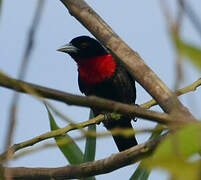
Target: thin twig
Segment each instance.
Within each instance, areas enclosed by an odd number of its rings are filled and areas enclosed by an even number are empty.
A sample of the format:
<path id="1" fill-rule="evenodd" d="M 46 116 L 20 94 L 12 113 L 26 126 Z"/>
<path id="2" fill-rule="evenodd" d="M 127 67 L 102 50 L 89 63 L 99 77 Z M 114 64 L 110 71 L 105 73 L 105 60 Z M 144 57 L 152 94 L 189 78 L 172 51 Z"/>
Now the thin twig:
<path id="1" fill-rule="evenodd" d="M 72 120 L 67 117 L 54 106 L 50 103 L 45 100 L 42 101 L 58 116 L 63 119 L 67 122 L 71 124 L 69 125 L 76 129 L 80 130 L 82 133 L 83 134 L 87 133 L 87 131 L 83 129 L 84 128 L 78 125 Z"/>
<path id="2" fill-rule="evenodd" d="M 177 90 L 175 93 L 176 96 L 180 96 L 180 95 L 188 93 L 194 91 L 200 86 L 201 86 L 201 78 L 198 79 L 198 80 L 184 88 Z M 157 105 L 157 102 L 156 101 L 152 99 L 153 100 L 151 100 L 147 102 L 140 106 L 143 108 L 144 108 L 148 109 L 155 105 Z"/>
<path id="3" fill-rule="evenodd" d="M 175 65 L 176 78 L 174 84 L 174 90 L 180 89 L 179 88 L 183 80 L 183 72 L 182 63 L 183 55 L 182 57 L 180 50 L 179 52 L 177 48 L 175 48 L 176 52 Z M 183 7 L 182 9 L 179 5 L 178 10 L 176 21 L 171 27 L 172 27 L 172 31 L 174 31 L 174 32 L 178 38 L 179 37 L 180 37 L 182 23 L 183 21 L 184 14 Z"/>
<path id="4" fill-rule="evenodd" d="M 27 42 L 22 60 L 19 71 L 18 78 L 23 80 L 27 71 L 28 63 L 30 60 L 30 59 L 34 44 L 34 39 L 35 35 L 41 16 L 45 0 L 38 0 L 37 7 L 34 16 L 28 35 Z M 11 145 L 13 138 L 13 137 L 15 126 L 17 122 L 17 109 L 20 96 L 19 94 L 15 92 L 11 100 L 11 104 L 10 109 L 8 124 L 8 129 L 6 137 L 5 146 L 5 151 Z M 10 156 L 12 156 L 13 152 L 11 151 L 7 151 L 7 153 L 4 164 L 5 163 L 9 163 L 7 162 Z M 10 178 L 6 178 L 6 180 L 10 180 Z M 5 176 L 10 176 L 7 174 L 5 174 Z"/>
<path id="5" fill-rule="evenodd" d="M 30 28 L 28 35 L 27 43 L 26 45 L 24 54 L 22 59 L 22 63 L 21 63 L 19 72 L 18 77 L 20 79 L 24 79 L 24 77 L 26 73 L 28 65 L 29 60 L 30 62 L 31 53 L 33 49 L 34 43 L 34 37 L 40 20 L 45 0 L 39 0 L 37 6 L 34 16 L 33 21 Z M 19 98 L 19 94 L 15 92 L 11 101 L 10 113 L 8 124 L 8 129 L 6 137 L 5 149 L 9 149 L 8 148 L 12 142 L 15 125 L 17 121 L 17 117 L 16 119 L 17 113 L 17 109 Z M 9 156 L 13 153 L 11 152 L 9 153 L 12 153 L 7 155 Z"/>
<path id="6" fill-rule="evenodd" d="M 168 5 L 167 0 L 160 0 L 160 7 L 163 14 L 165 18 L 168 29 L 171 32 L 169 33 L 176 34 L 178 36 L 180 35 L 180 31 L 182 23 L 184 13 L 183 12 L 183 8 L 179 7 L 177 15 L 176 22 L 171 15 L 172 13 L 169 6 Z M 178 89 L 179 88 L 181 83 L 183 79 L 182 62 L 182 57 L 180 51 L 179 52 L 177 48 L 175 48 L 176 53 L 175 64 L 175 72 L 176 76 L 174 84 L 174 90 Z"/>
<path id="7" fill-rule="evenodd" d="M 198 16 L 191 6 L 190 3 L 184 0 L 178 0 L 179 5 L 184 9 L 184 11 L 187 15 L 195 27 L 201 38 L 201 22 Z"/>
<path id="8" fill-rule="evenodd" d="M 27 141 L 25 141 L 21 143 L 15 144 L 11 147 L 7 151 L 0 155 L 0 162 L 5 159 L 6 156 L 8 152 L 13 152 L 13 153 L 21 149 L 26 147 L 31 146 L 37 143 L 50 138 L 60 136 L 65 134 L 70 131 L 78 128 L 78 127 L 82 128 L 88 126 L 88 125 L 97 124 L 101 122 L 104 118 L 104 115 L 101 119 L 100 117 L 101 115 L 98 116 L 88 121 L 82 123 L 76 124 L 77 128 L 73 125 L 69 125 L 63 128 L 57 129 L 59 130 L 54 130 L 50 132 L 45 133 L 41 135 L 31 139 Z"/>
<path id="9" fill-rule="evenodd" d="M 170 12 L 170 8 L 168 3 L 166 2 L 169 0 L 159 0 L 159 3 L 161 10 L 163 13 L 165 17 L 167 25 L 168 25 L 169 28 L 172 23 L 173 25 L 172 19 L 173 21 L 172 12 Z"/>
<path id="10" fill-rule="evenodd" d="M 77 141 L 85 139 L 87 137 L 91 137 L 102 138 L 113 135 L 119 135 L 127 137 L 133 135 L 133 128 L 126 129 L 122 129 L 121 128 L 117 129 L 113 129 L 110 133 L 109 131 L 103 132 L 98 132 L 100 133 L 95 132 L 91 132 L 87 133 L 84 135 L 73 138 L 74 142 L 75 140 Z M 70 141 L 65 141 L 61 140 L 56 143 L 46 143 L 39 146 L 37 146 L 34 148 L 29 148 L 21 151 L 17 153 L 13 156 L 12 160 L 15 160 L 21 157 L 22 156 L 26 155 L 30 155 L 32 153 L 38 152 L 47 148 L 50 148 L 57 147 L 59 143 L 59 146 L 66 145 L 66 144 L 72 142 L 69 140 Z M 135 135 L 138 134 L 143 133 L 147 133 L 160 132 L 167 129 L 166 127 L 160 126 L 161 127 L 153 128 L 139 129 L 135 129 Z"/>

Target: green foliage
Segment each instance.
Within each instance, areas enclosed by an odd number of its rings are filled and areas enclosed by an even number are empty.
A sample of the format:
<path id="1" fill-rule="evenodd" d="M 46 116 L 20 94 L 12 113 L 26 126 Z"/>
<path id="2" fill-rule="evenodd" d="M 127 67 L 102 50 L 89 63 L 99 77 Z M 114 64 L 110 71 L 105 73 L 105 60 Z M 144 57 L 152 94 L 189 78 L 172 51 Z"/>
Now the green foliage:
<path id="1" fill-rule="evenodd" d="M 197 68 L 200 70 L 201 70 L 201 48 L 194 45 L 188 44 L 190 43 L 187 43 L 180 39 L 178 36 L 174 35 L 173 36 L 173 37 L 175 45 L 180 53 L 192 62 L 196 67 Z"/>
<path id="2" fill-rule="evenodd" d="M 131 180 L 147 180 L 151 172 L 150 170 L 149 170 L 143 165 L 144 161 L 143 159 L 138 166 L 138 167 L 133 174 L 130 179 Z M 156 138 L 160 136 L 162 132 L 162 130 L 158 130 L 160 131 L 153 132 L 150 137 L 149 140 L 152 139 Z M 162 126 L 160 125 L 158 125 L 154 128 L 157 129 L 158 129 Z"/>
<path id="3" fill-rule="evenodd" d="M 69 135 L 66 134 L 62 136 L 55 137 L 56 142 L 59 148 L 63 154 L 69 162 L 69 163 L 73 165 L 80 164 L 83 162 L 93 161 L 95 157 L 96 145 L 96 138 L 94 137 L 87 137 L 86 142 L 85 151 L 84 155 L 82 152 L 75 142 L 73 140 Z M 51 130 L 54 130 L 59 129 L 59 128 L 54 119 L 52 115 L 47 106 L 46 107 L 50 123 Z M 96 132 L 96 125 L 93 125 L 88 127 L 88 131 L 91 131 Z M 85 178 L 85 180 L 95 180 L 95 177 L 87 177 L 89 178 Z M 94 117 L 93 116 L 92 110 L 90 113 L 90 118 Z"/>
<path id="4" fill-rule="evenodd" d="M 96 149 L 96 137 L 88 137 L 86 138 L 85 149 L 83 161 L 84 162 L 94 161 L 95 157 Z M 95 134 L 96 130 L 96 125 L 92 125 L 88 127 L 88 132 L 94 132 Z M 90 110 L 89 120 L 90 119 L 94 117 L 92 110 Z M 95 180 L 95 177 L 88 177 L 87 180 Z"/>
<path id="5" fill-rule="evenodd" d="M 83 162 L 87 162 L 92 161 L 95 159 L 96 145 L 96 137 L 87 137 L 86 140 L 85 149 L 84 158 Z M 96 125 L 92 125 L 88 127 L 88 132 L 94 132 L 95 134 L 96 130 Z M 93 118 L 93 116 L 94 118 L 93 113 L 91 109 L 89 119 Z"/>
<path id="6" fill-rule="evenodd" d="M 62 152 L 66 158 L 69 162 L 69 163 L 73 165 L 82 163 L 83 159 L 83 154 L 79 147 L 77 145 L 69 135 L 65 134 L 65 135 L 57 137 L 55 137 L 56 142 L 59 148 Z M 51 130 L 54 130 L 59 129 L 59 128 L 56 123 L 52 115 L 47 106 L 46 105 L 47 112 L 48 110 L 48 115 L 50 123 Z"/>
<path id="7" fill-rule="evenodd" d="M 142 166 L 141 167 L 142 163 L 140 163 L 138 167 L 130 179 L 131 180 L 147 180 L 149 176 L 150 172 L 146 167 Z"/>
<path id="8" fill-rule="evenodd" d="M 201 123 L 195 122 L 196 123 L 189 124 L 181 128 L 176 132 L 174 134 L 168 135 L 168 136 L 158 147 L 155 151 L 153 155 L 145 160 L 145 165 L 149 168 L 151 169 L 156 168 L 162 168 L 167 170 L 171 173 L 173 177 L 176 177 L 176 179 L 189 180 L 199 179 L 200 169 L 199 170 L 200 164 L 200 157 L 193 161 L 190 161 L 190 158 L 194 155 L 198 154 L 200 152 L 201 148 L 201 143 L 200 139 L 201 133 Z"/>

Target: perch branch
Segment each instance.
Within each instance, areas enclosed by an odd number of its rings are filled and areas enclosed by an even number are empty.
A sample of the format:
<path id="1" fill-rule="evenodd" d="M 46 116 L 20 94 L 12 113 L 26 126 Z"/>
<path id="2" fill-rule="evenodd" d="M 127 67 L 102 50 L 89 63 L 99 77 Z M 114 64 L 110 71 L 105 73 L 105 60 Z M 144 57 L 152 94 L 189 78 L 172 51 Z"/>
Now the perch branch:
<path id="1" fill-rule="evenodd" d="M 59 101 L 70 105 L 74 105 L 100 109 L 122 114 L 144 118 L 147 118 L 160 123 L 168 123 L 173 122 L 173 120 L 169 115 L 165 113 L 161 113 L 144 109 L 139 107 L 109 100 L 104 99 L 93 96 L 89 96 L 87 97 L 75 95 L 68 93 L 47 88 L 18 80 L 11 78 L 7 76 L 2 73 L 0 73 L 0 86 L 2 86 L 15 90 L 19 92 L 27 93 L 31 93 L 34 95 L 39 95 L 43 97 Z"/>
<path id="2" fill-rule="evenodd" d="M 138 83 L 142 85 L 145 90 L 155 99 L 164 111 L 173 115 L 179 121 L 186 122 L 193 121 L 194 118 L 188 110 L 188 109 L 183 106 L 177 98 L 166 86 L 157 76 L 145 63 L 140 56 L 121 40 L 119 36 L 110 28 L 92 8 L 90 8 L 88 4 L 83 0 L 60 0 L 66 7 L 69 11 L 69 13 L 73 16 L 91 32 L 106 48 L 113 53 L 115 57 L 123 61 L 127 66 L 132 73 Z"/>
<path id="3" fill-rule="evenodd" d="M 164 137 L 165 136 L 163 136 L 156 139 L 148 141 L 147 142 L 133 147 L 129 149 L 113 155 L 107 158 L 100 160 L 99 160 L 93 162 L 83 163 L 79 165 L 72 166 L 68 166 L 57 168 L 26 168 L 22 167 L 12 168 L 3 168 L 3 171 L 8 173 L 5 174 L 11 175 L 12 180 L 48 180 L 52 179 L 56 180 L 69 179 L 78 179 L 92 176 L 102 174 L 108 173 L 120 168 L 134 163 L 146 157 L 152 153 L 159 143 Z"/>
<path id="4" fill-rule="evenodd" d="M 87 121 L 71 126 L 73 125 L 69 125 L 63 128 L 53 131 L 45 133 L 37 137 L 31 139 L 27 141 L 21 142 L 23 143 L 16 144 L 9 148 L 8 151 L 13 153 L 17 151 L 26 147 L 31 146 L 44 140 L 47 139 L 57 136 L 62 135 L 72 130 L 79 128 L 83 128 L 90 125 L 97 124 L 98 124 L 104 120 L 104 115 L 100 115 L 96 117 Z M 179 96 L 186 93 L 194 91 L 201 85 L 201 78 L 184 88 L 180 89 L 175 92 L 176 95 Z M 152 100 L 139 106 L 141 107 L 144 108 L 149 108 L 154 105 L 155 105 L 156 101 Z M 4 159 L 5 157 L 6 152 L 0 155 L 0 161 Z"/>

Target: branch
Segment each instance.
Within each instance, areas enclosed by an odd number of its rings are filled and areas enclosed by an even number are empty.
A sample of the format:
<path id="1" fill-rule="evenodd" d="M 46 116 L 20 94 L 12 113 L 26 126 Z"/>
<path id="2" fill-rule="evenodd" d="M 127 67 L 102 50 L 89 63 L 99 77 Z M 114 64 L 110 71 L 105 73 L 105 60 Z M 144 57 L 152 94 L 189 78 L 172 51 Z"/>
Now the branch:
<path id="1" fill-rule="evenodd" d="M 186 122 L 194 120 L 194 117 L 190 113 L 179 101 L 176 97 L 157 76 L 145 63 L 139 55 L 135 52 L 126 44 L 121 40 L 118 36 L 101 18 L 92 8 L 90 8 L 86 2 L 82 0 L 60 0 L 67 8 L 71 14 L 91 32 L 95 37 L 119 59 L 121 59 L 128 67 L 134 76 L 137 82 L 143 86 L 146 90 L 158 103 L 165 112 L 170 113 L 180 121 Z"/>
<path id="2" fill-rule="evenodd" d="M 200 86 L 201 86 L 201 78 L 198 79 L 198 80 L 187 86 L 181 89 L 175 91 L 175 95 L 178 96 L 194 91 Z M 152 99 L 152 100 L 149 101 L 141 105 L 140 107 L 148 109 L 155 105 L 157 105 L 157 102 L 156 101 Z"/>
<path id="3" fill-rule="evenodd" d="M 0 73 L 0 86 L 2 86 L 15 90 L 19 92 L 28 93 L 32 93 L 32 95 L 39 95 L 43 97 L 63 102 L 70 105 L 75 105 L 93 108 L 97 108 L 103 110 L 109 111 L 110 112 L 114 112 L 131 116 L 134 116 L 147 119 L 150 119 L 157 122 L 162 123 L 169 123 L 173 122 L 173 120 L 169 115 L 165 113 L 161 113 L 144 109 L 139 107 L 109 100 L 104 99 L 93 96 L 87 96 L 89 97 L 75 95 L 68 93 L 47 88 L 22 81 L 7 77 L 7 76 L 2 73 Z"/>
<path id="4" fill-rule="evenodd" d="M 182 7 L 189 18 L 195 27 L 201 38 L 201 24 L 198 14 L 196 14 L 195 10 L 194 10 L 188 1 L 184 0 L 179 0 L 176 2 L 178 2 L 181 7 Z"/>
<path id="5" fill-rule="evenodd" d="M 33 51 L 33 48 L 35 44 L 35 35 L 40 21 L 45 1 L 40 1 L 40 0 L 37 2 L 37 6 L 35 11 L 33 20 L 31 25 L 27 36 L 27 40 L 26 44 L 25 49 L 22 60 L 19 70 L 18 78 L 20 79 L 24 79 L 25 76 L 27 71 L 28 64 L 30 60 L 31 55 Z M 17 123 L 17 108 L 19 100 L 19 94 L 15 93 L 14 94 L 11 100 L 10 113 L 8 125 L 7 135 L 5 136 L 6 138 L 5 150 L 11 145 L 13 137 L 13 135 L 16 123 Z"/>
<path id="6" fill-rule="evenodd" d="M 67 133 L 68 132 L 82 127 L 82 128 L 90 125 L 97 124 L 104 120 L 104 116 L 100 115 L 92 119 L 82 123 L 76 124 L 76 128 L 75 125 L 69 125 L 63 128 L 62 128 L 48 132 L 36 137 L 26 141 L 16 144 L 15 144 L 7 150 L 7 151 L 0 155 L 0 162 L 4 160 L 7 154 L 11 154 L 18 151 L 18 150 L 22 149 L 26 147 L 28 147 L 45 140 L 50 138 L 60 136 Z M 8 153 L 9 152 L 11 153 Z"/>
<path id="7" fill-rule="evenodd" d="M 57 130 L 45 133 L 41 135 L 31 139 L 27 141 L 22 142 L 14 145 L 8 149 L 8 151 L 0 155 L 0 161 L 2 161 L 5 157 L 5 156 L 8 152 L 12 152 L 13 153 L 23 148 L 31 146 L 44 140 L 57 136 L 59 136 L 68 132 L 75 129 L 82 128 L 83 128 L 90 125 L 97 124 L 98 124 L 104 120 L 104 115 L 98 115 L 98 116 L 94 118 L 84 122 L 76 124 L 77 125 L 71 125 L 71 124 L 63 128 L 61 128 Z M 186 93 L 194 91 L 201 85 L 201 78 L 198 80 L 186 87 L 176 91 L 175 93 L 178 97 L 179 96 Z M 139 106 L 142 108 L 149 108 L 157 103 L 155 102 L 157 101 L 152 100 Z"/>
<path id="8" fill-rule="evenodd" d="M 168 132 L 168 128 L 161 125 L 157 125 L 156 128 L 135 129 L 135 132 L 133 132 L 133 128 L 124 129 L 120 128 L 117 128 L 111 131 L 112 132 L 107 131 L 101 132 L 100 133 L 94 132 L 87 132 L 86 134 L 79 136 L 73 138 L 74 141 L 79 141 L 85 139 L 87 138 L 85 137 L 93 137 L 100 138 L 107 137 L 113 135 L 120 135 L 125 137 L 129 137 L 137 134 L 144 133 L 155 133 L 159 134 L 161 132 L 167 130 Z M 56 145 L 55 143 L 44 143 L 34 147 L 25 149 L 17 153 L 12 157 L 12 161 L 14 161 L 18 159 L 23 156 L 24 158 L 26 155 L 30 155 L 32 153 L 40 152 L 42 150 L 49 148 L 54 148 L 58 146 L 59 143 L 59 146 L 63 146 L 65 144 L 71 143 L 71 140 L 67 141 L 60 140 Z M 1 160 L 1 156 L 0 158 Z"/>
<path id="9" fill-rule="evenodd" d="M 85 122 L 77 124 L 77 128 L 74 126 L 69 125 L 65 127 L 55 131 L 49 132 L 37 137 L 27 141 L 17 144 L 13 145 L 8 151 L 13 152 L 13 153 L 23 148 L 34 145 L 34 144 L 46 139 L 64 134 L 74 129 L 76 129 L 79 127 L 85 127 L 89 125 L 96 124 L 97 124 L 104 120 L 104 116 L 102 115 L 97 116 L 97 117 Z M 201 78 L 195 82 L 188 86 L 177 91 L 176 90 L 176 95 L 180 95 L 196 90 L 196 88 L 200 86 L 201 84 Z M 142 104 L 141 107 L 145 108 L 149 108 L 151 104 L 149 103 L 144 103 L 146 104 Z M 1 161 L 4 157 L 6 153 L 6 152 L 0 156 Z M 49 89 L 47 88 L 43 88 L 44 91 L 44 89 L 48 91 Z M 52 90 L 53 93 L 56 90 Z M 59 94 L 57 92 L 57 90 L 55 94 Z M 35 90 L 32 86 L 29 87 L 33 88 Z M 36 87 L 36 85 L 33 86 Z M 1 77 L 0 80 L 1 82 Z M 8 80 L 10 80 L 9 78 Z M 21 177 L 20 179 L 22 179 Z M 26 85 L 27 87 L 27 84 Z M 45 94 L 45 91 L 44 92 Z M 16 170 L 17 172 L 17 169 Z"/>
<path id="10" fill-rule="evenodd" d="M 12 180 L 48 180 L 52 179 L 56 180 L 69 179 L 76 179 L 88 177 L 97 175 L 101 174 L 105 174 L 134 163 L 146 157 L 152 153 L 155 149 L 159 143 L 164 137 L 165 136 L 163 136 L 156 139 L 148 141 L 148 142 L 135 146 L 129 149 L 113 155 L 109 157 L 104 159 L 73 166 L 68 166 L 57 168 L 25 168 L 21 167 L 13 168 L 3 168 L 3 171 L 12 176 Z"/>

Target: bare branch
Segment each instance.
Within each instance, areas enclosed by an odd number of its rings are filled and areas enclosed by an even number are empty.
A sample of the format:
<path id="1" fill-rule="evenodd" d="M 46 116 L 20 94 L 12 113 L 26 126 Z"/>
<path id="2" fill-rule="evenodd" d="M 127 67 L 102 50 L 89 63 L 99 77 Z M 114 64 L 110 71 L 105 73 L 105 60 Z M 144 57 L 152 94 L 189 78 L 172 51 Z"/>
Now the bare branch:
<path id="1" fill-rule="evenodd" d="M 117 113 L 144 118 L 147 119 L 145 118 L 161 123 L 168 123 L 175 122 L 178 120 L 173 121 L 173 120 L 169 115 L 165 113 L 161 113 L 144 109 L 139 107 L 109 100 L 93 96 L 89 96 L 87 97 L 75 95 L 68 93 L 47 88 L 18 80 L 11 78 L 8 77 L 2 73 L 0 73 L 0 86 L 3 86 L 20 92 L 27 93 L 31 93 L 36 96 L 37 95 L 43 97 L 48 98 L 59 101 L 64 102 L 70 105 L 74 105 L 88 107 L 92 107 Z"/>
<path id="2" fill-rule="evenodd" d="M 194 91 L 200 86 L 201 86 L 201 78 L 198 79 L 198 80 L 187 86 L 181 89 L 175 91 L 175 95 L 178 96 Z M 142 108 L 144 108 L 148 109 L 153 106 L 158 104 L 157 103 L 156 101 L 152 99 L 152 100 L 149 101 L 141 105 Z"/>
<path id="3" fill-rule="evenodd" d="M 101 132 L 100 133 L 94 132 L 87 132 L 86 134 L 76 137 L 73 138 L 74 141 L 77 141 L 82 140 L 87 138 L 85 137 L 93 137 L 100 138 L 109 136 L 114 135 L 119 135 L 127 137 L 142 133 L 158 133 L 168 129 L 167 127 L 160 125 L 159 125 L 154 128 L 136 129 L 133 133 L 133 128 L 124 129 L 120 128 L 117 128 L 110 131 L 112 132 L 107 131 Z M 25 155 L 29 155 L 32 153 L 38 152 L 45 149 L 49 148 L 53 148 L 59 146 L 57 145 L 62 146 L 72 142 L 70 141 L 72 140 L 66 141 L 61 140 L 56 143 L 44 143 L 38 146 L 28 148 L 21 151 L 17 153 L 12 157 L 12 161 L 17 159 L 23 156 L 24 157 Z"/>
<path id="4" fill-rule="evenodd" d="M 167 0 L 160 0 L 160 5 L 162 12 L 164 15 L 168 29 L 171 33 L 172 34 L 174 34 L 180 37 L 180 32 L 183 20 L 184 14 L 183 8 L 180 6 L 178 6 L 178 10 L 176 20 L 174 20 L 172 16 L 169 14 L 173 14 L 170 7 L 168 5 Z M 176 75 L 174 85 L 174 90 L 178 89 L 179 88 L 181 83 L 182 83 L 184 77 L 183 76 L 182 62 L 183 56 L 182 57 L 180 50 L 179 52 L 177 48 L 175 48 L 176 55 L 175 62 L 175 73 Z"/>
<path id="5" fill-rule="evenodd" d="M 82 0 L 60 0 L 66 6 L 70 13 L 72 15 L 81 23 L 106 47 L 119 59 L 121 59 L 128 67 L 136 79 L 146 90 L 158 103 L 165 112 L 170 113 L 180 121 L 186 122 L 194 120 L 194 117 L 190 113 L 179 101 L 176 97 L 157 76 L 145 63 L 139 55 L 135 52 L 126 44 L 121 40 L 118 36 L 101 18 L 92 8 L 90 8 L 86 2 Z"/>
<path id="6" fill-rule="evenodd" d="M 25 168 L 21 167 L 13 168 L 3 168 L 4 171 L 9 173 L 5 173 L 12 176 L 12 180 L 50 180 L 50 178 L 55 179 L 53 180 L 72 179 L 77 179 L 81 178 L 88 177 L 100 174 L 105 174 L 134 163 L 146 157 L 152 153 L 157 146 L 158 144 L 164 137 L 163 136 L 156 139 L 148 141 L 148 142 L 135 146 L 129 149 L 113 155 L 107 158 L 100 160 L 92 162 L 84 163 L 79 165 L 73 166 L 68 166 L 57 168 Z"/>
<path id="7" fill-rule="evenodd" d="M 31 139 L 27 141 L 22 142 L 14 145 L 7 150 L 10 152 L 15 152 L 26 147 L 31 146 L 44 140 L 47 139 L 57 136 L 62 135 L 72 130 L 77 129 L 83 128 L 90 125 L 97 124 L 98 124 L 104 120 L 104 115 L 100 115 L 96 117 L 87 121 L 77 124 L 71 124 L 63 128 L 61 128 L 57 130 L 45 133 L 41 135 Z M 179 96 L 186 93 L 193 91 L 195 91 L 197 87 L 199 87 L 201 84 L 201 78 L 199 79 L 190 85 L 175 92 L 176 95 Z M 139 106 L 143 108 L 149 108 L 157 103 L 153 100 L 143 104 Z M 7 152 L 6 152 L 0 155 L 0 161 L 2 161 L 4 159 Z M 119 133 L 119 132 L 120 131 L 116 132 Z"/>
<path id="8" fill-rule="evenodd" d="M 15 144 L 11 147 L 7 151 L 0 155 L 0 162 L 5 159 L 7 152 L 13 152 L 13 153 L 17 151 L 26 147 L 31 146 L 37 143 L 45 140 L 50 138 L 60 136 L 67 133 L 68 132 L 72 130 L 77 129 L 82 127 L 82 128 L 93 124 L 97 124 L 104 119 L 104 116 L 103 116 L 100 118 L 101 115 L 98 116 L 92 119 L 82 123 L 76 124 L 77 127 L 74 126 L 76 125 L 69 125 L 63 128 L 62 128 L 48 132 L 36 137 L 29 140 L 25 141 L 21 143 Z"/>
<path id="9" fill-rule="evenodd" d="M 28 65 L 29 60 L 30 62 L 31 53 L 33 49 L 34 43 L 34 38 L 38 25 L 40 21 L 41 14 L 44 6 L 44 2 L 46 1 L 38 1 L 37 7 L 35 12 L 33 20 L 29 31 L 28 36 L 27 43 L 25 47 L 25 51 L 22 59 L 22 63 L 21 63 L 19 72 L 18 77 L 19 79 L 23 79 L 26 73 L 26 72 Z M 11 101 L 10 114 L 9 118 L 7 135 L 5 136 L 6 138 L 5 150 L 9 147 L 12 142 L 12 139 L 16 122 L 17 120 L 16 116 L 18 103 L 19 99 L 19 94 L 15 93 L 14 94 Z"/>
<path id="10" fill-rule="evenodd" d="M 184 9 L 184 11 L 187 15 L 195 27 L 201 38 L 201 23 L 199 17 L 193 9 L 188 1 L 183 0 L 179 0 L 176 2 L 178 2 L 180 6 Z"/>

